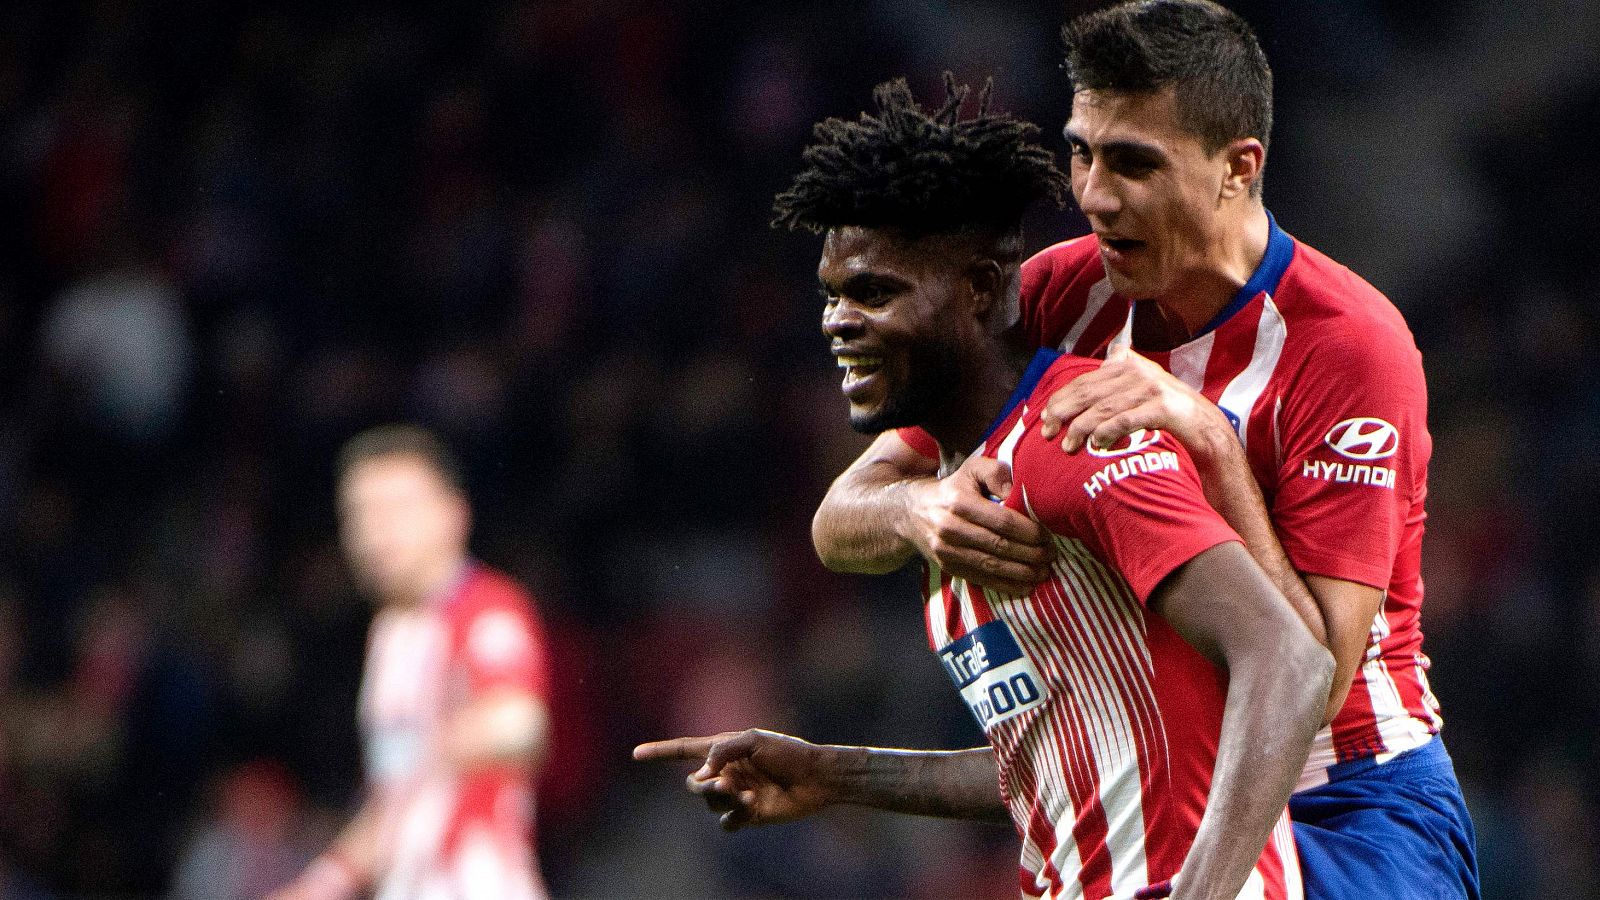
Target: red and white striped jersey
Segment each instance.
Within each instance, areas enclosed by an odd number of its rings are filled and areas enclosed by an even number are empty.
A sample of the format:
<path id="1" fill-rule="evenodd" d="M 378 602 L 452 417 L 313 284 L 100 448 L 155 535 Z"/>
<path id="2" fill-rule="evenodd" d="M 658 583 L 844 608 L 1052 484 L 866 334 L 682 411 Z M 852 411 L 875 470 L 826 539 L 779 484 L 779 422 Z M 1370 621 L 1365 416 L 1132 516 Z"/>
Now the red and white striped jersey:
<path id="1" fill-rule="evenodd" d="M 1427 469 L 1432 445 L 1426 422 L 1426 391 L 1420 354 L 1400 313 L 1381 293 L 1346 268 L 1288 235 L 1273 222 L 1266 256 L 1249 282 L 1198 337 L 1167 353 L 1144 353 L 1219 406 L 1236 428 L 1285 549 L 1296 570 L 1382 588 L 1387 594 L 1372 626 L 1365 660 L 1338 717 L 1317 737 L 1299 788 L 1325 783 L 1331 765 L 1369 757 L 1382 761 L 1428 742 L 1442 726 L 1438 703 L 1429 687 L 1419 617 L 1423 593 L 1420 568 Z M 1103 356 L 1108 343 L 1131 333 L 1132 305 L 1112 291 L 1092 235 L 1042 250 L 1024 265 L 1020 320 L 1030 342 L 1084 356 Z"/>
<path id="2" fill-rule="evenodd" d="M 1022 840 L 1019 886 L 1024 896 L 1056 898 L 1129 898 L 1178 874 L 1201 820 L 1209 793 L 1226 699 L 1226 677 L 1144 604 L 1165 576 L 1201 552 L 1238 537 L 1207 504 L 1188 454 L 1168 434 L 1141 431 L 1110 450 L 1069 455 L 1038 435 L 1038 415 L 1049 395 L 1097 362 L 1041 351 L 979 452 L 1012 465 L 1014 483 L 1006 504 L 1035 518 L 1052 533 L 1056 551 L 1052 578 L 1025 597 L 985 591 L 930 567 L 925 588 L 927 638 L 995 749 L 1004 800 Z M 1242 898 L 1298 898 L 1304 895 L 1287 812 L 1273 831 Z"/>
<path id="3" fill-rule="evenodd" d="M 379 825 L 382 854 L 374 900 L 538 900 L 546 895 L 534 854 L 532 773 L 517 765 L 463 775 L 444 761 L 445 728 L 474 698 L 510 687 L 543 699 L 547 694 L 546 653 L 541 625 L 529 596 L 508 577 L 472 562 L 448 592 L 417 608 L 384 608 L 376 615 L 370 634 L 360 699 L 360 717 L 366 753 L 368 789 L 386 813 Z"/>

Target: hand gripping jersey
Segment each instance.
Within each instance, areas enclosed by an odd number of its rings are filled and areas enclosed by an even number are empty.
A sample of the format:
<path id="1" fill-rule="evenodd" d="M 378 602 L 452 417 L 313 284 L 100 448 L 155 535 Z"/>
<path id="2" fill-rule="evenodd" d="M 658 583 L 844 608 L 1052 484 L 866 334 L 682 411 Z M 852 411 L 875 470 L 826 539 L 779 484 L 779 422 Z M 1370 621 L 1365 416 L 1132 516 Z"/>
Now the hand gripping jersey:
<path id="1" fill-rule="evenodd" d="M 1288 557 L 1299 572 L 1358 582 L 1387 591 L 1371 627 L 1367 652 L 1341 713 L 1318 735 L 1299 786 L 1301 790 L 1325 783 L 1331 766 L 1370 758 L 1380 762 L 1427 743 L 1442 726 L 1438 702 L 1429 688 L 1419 618 L 1423 592 L 1420 571 L 1427 469 L 1432 444 L 1426 425 L 1426 390 L 1419 353 L 1401 315 L 1381 293 L 1344 267 L 1285 233 L 1273 221 L 1266 256 L 1250 280 L 1198 337 L 1168 353 L 1144 353 L 1220 407 L 1237 431 Z M 1024 264 L 1020 324 L 1033 345 L 1102 358 L 1109 343 L 1131 333 L 1132 305 L 1112 291 L 1092 235 L 1049 247 Z M 909 435 L 912 445 L 930 454 L 925 436 Z"/>
<path id="2" fill-rule="evenodd" d="M 979 452 L 1012 465 L 1014 485 L 1006 504 L 1035 518 L 1050 531 L 1056 548 L 1052 578 L 1025 597 L 986 591 L 930 567 L 925 591 L 928 640 L 995 749 L 1003 796 L 1021 838 L 1020 889 L 1025 896 L 1052 898 L 1166 896 L 1157 885 L 1176 876 L 1198 828 L 1209 794 L 1226 697 L 1226 677 L 1144 604 L 1164 577 L 1200 552 L 1238 537 L 1207 504 L 1187 452 L 1161 432 L 1141 432 L 1109 451 L 1069 455 L 1038 436 L 1038 414 L 1049 395 L 1097 363 L 1041 350 Z M 1241 897 L 1298 898 L 1304 894 L 1287 813 L 1279 822 Z"/>
<path id="3" fill-rule="evenodd" d="M 386 801 L 387 818 L 379 824 L 383 854 L 372 896 L 378 900 L 534 900 L 546 896 L 533 851 L 532 772 L 514 766 L 462 776 L 445 764 L 442 744 L 447 724 L 475 698 L 506 687 L 526 691 L 543 700 L 547 693 L 546 655 L 540 623 L 527 593 L 504 576 L 473 562 L 448 593 L 416 609 L 383 609 L 373 621 L 360 699 L 360 717 L 366 749 L 368 789 Z"/>

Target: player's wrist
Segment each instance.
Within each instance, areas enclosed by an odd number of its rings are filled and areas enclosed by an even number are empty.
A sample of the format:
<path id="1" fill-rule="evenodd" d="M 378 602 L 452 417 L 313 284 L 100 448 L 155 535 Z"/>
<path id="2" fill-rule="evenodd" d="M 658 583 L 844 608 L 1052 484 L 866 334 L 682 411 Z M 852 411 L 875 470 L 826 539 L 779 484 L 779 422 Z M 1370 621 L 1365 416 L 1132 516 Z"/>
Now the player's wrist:
<path id="1" fill-rule="evenodd" d="M 1198 466 L 1208 469 L 1220 468 L 1233 458 L 1243 456 L 1243 449 L 1236 431 L 1220 410 L 1213 408 L 1201 418 L 1195 427 L 1179 437 Z"/>
<path id="2" fill-rule="evenodd" d="M 929 476 L 917 476 L 900 481 L 894 488 L 892 511 L 889 523 L 890 529 L 907 551 L 921 553 L 926 550 L 925 524 L 919 512 L 924 492 L 937 488 L 937 479 Z"/>

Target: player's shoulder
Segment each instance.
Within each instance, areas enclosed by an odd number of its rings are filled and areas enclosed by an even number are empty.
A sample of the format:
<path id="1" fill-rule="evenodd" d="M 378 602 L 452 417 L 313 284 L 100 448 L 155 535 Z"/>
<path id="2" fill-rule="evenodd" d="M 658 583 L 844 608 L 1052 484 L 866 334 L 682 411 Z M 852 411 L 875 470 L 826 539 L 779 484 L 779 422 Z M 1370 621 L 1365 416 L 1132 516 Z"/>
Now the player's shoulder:
<path id="1" fill-rule="evenodd" d="M 1056 243 L 1040 250 L 1023 263 L 1024 271 L 1032 270 L 1043 272 L 1074 272 L 1099 260 L 1098 249 L 1092 233 Z"/>
<path id="2" fill-rule="evenodd" d="M 470 563 L 470 568 L 452 609 L 459 618 L 471 618 L 491 610 L 501 610 L 524 615 L 532 615 L 534 611 L 534 601 L 527 589 L 507 574 L 483 563 L 477 561 Z"/>
<path id="3" fill-rule="evenodd" d="M 1036 385 L 1028 401 L 1030 407 L 1042 411 L 1043 404 L 1054 393 L 1081 375 L 1099 368 L 1101 361 L 1068 353 L 1062 353 L 1054 360 Z"/>
<path id="4" fill-rule="evenodd" d="M 1286 270 L 1273 296 L 1291 332 L 1306 340 L 1342 343 L 1364 338 L 1363 343 L 1397 344 L 1414 347 L 1414 340 L 1402 314 L 1385 294 L 1354 271 L 1313 247 L 1296 239 L 1294 259 Z"/>
<path id="5" fill-rule="evenodd" d="M 1075 500 L 1095 498 L 1100 491 L 1094 475 L 1107 470 L 1119 481 L 1130 472 L 1138 474 L 1187 466 L 1188 454 L 1170 433 L 1153 429 L 1136 431 L 1109 448 L 1066 453 L 1060 446 L 1060 436 L 1045 440 L 1040 430 L 1040 417 L 1051 395 L 1078 377 L 1099 367 L 1101 361 L 1064 353 L 1050 366 L 1030 396 L 1020 424 L 1023 430 L 1016 443 L 1013 455 L 1015 483 L 1028 485 L 1029 490 L 1042 496 L 1059 496 Z"/>
<path id="6" fill-rule="evenodd" d="M 1022 268 L 1022 289 L 1025 296 L 1036 299 L 1046 295 L 1059 295 L 1070 291 L 1076 286 L 1086 288 L 1102 278 L 1104 274 L 1096 242 L 1091 234 L 1061 242 L 1044 248 L 1024 262 Z"/>
<path id="7" fill-rule="evenodd" d="M 1272 296 L 1286 325 L 1285 352 L 1300 359 L 1294 368 L 1315 379 L 1320 373 L 1335 379 L 1361 378 L 1362 374 L 1408 381 L 1421 377 L 1421 356 L 1404 316 L 1386 295 L 1355 272 L 1307 244 L 1295 240 L 1295 257 Z"/>

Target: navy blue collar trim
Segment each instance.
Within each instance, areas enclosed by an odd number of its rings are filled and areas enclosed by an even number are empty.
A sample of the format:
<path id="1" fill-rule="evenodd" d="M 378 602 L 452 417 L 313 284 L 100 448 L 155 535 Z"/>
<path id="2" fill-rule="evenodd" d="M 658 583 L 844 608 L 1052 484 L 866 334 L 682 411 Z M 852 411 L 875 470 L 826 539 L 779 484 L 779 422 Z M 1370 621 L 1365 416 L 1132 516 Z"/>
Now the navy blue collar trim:
<path id="1" fill-rule="evenodd" d="M 1200 337 L 1215 330 L 1243 308 L 1261 292 L 1276 293 L 1279 283 L 1294 256 L 1294 240 L 1279 227 L 1269 210 L 1269 241 L 1262 261 L 1249 280 L 1225 307 L 1191 339 Z"/>
<path id="2" fill-rule="evenodd" d="M 980 444 L 986 443 L 1005 422 L 1018 405 L 1031 396 L 1043 376 L 1063 353 L 1047 348 L 1042 348 L 1037 351 L 1027 367 L 1020 381 L 1013 391 L 999 415 L 995 418 L 984 434 Z"/>

